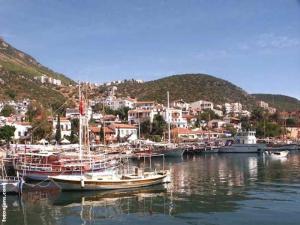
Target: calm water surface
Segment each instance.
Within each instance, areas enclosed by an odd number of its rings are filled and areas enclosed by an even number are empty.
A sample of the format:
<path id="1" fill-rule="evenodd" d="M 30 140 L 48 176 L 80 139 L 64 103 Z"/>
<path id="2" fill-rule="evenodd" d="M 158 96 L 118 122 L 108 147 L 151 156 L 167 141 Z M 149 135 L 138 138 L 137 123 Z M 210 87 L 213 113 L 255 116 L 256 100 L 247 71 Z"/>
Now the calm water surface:
<path id="1" fill-rule="evenodd" d="M 129 191 L 115 192 L 73 192 L 61 193 L 54 188 L 25 192 L 20 200 L 17 196 L 8 196 L 6 200 L 8 205 L 6 222 L 1 224 L 16 225 L 23 224 L 36 225 L 119 224 L 225 224 L 231 225 L 238 224 L 285 224 L 300 224 L 300 153 L 291 153 L 286 160 L 274 160 L 257 155 L 233 154 L 217 154 L 193 156 L 187 156 L 181 159 L 167 159 L 165 165 L 172 170 L 172 182 L 165 186 L 157 186 Z M 155 159 L 152 164 L 158 167 L 162 166 L 161 160 Z M 1 208 L 0 218 L 3 213 Z"/>

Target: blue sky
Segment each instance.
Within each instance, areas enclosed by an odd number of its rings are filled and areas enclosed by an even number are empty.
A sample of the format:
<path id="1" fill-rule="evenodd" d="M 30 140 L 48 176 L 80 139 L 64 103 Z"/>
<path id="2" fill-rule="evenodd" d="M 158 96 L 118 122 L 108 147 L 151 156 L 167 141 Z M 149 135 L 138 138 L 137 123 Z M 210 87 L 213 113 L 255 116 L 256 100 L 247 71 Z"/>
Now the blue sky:
<path id="1" fill-rule="evenodd" d="M 168 75 L 183 73 L 207 73 L 231 81 L 251 93 L 278 93 L 285 94 L 300 98 L 300 0 L 169 0 L 100 0 L 96 1 L 66 0 L 31 0 L 0 0 L 0 35 L 8 42 L 14 46 L 30 54 L 43 64 L 76 80 L 99 82 L 129 78 L 152 80 Z"/>

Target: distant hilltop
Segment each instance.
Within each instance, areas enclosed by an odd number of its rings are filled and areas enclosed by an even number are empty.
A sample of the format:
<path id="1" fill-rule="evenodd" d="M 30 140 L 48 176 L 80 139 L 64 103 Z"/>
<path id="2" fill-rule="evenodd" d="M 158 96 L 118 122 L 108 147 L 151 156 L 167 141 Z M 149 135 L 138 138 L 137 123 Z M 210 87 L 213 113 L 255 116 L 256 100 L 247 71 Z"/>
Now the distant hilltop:
<path id="1" fill-rule="evenodd" d="M 182 99 L 187 102 L 194 102 L 200 99 L 218 104 L 229 103 L 241 103 L 246 109 L 250 109 L 256 106 L 258 101 L 263 101 L 269 104 L 270 107 L 274 107 L 281 111 L 287 111 L 300 110 L 300 100 L 282 95 L 256 94 L 250 95 L 244 90 L 231 82 L 206 74 L 178 74 L 151 81 L 145 81 L 137 79 L 131 79 L 117 80 L 100 84 L 101 83 L 84 82 L 90 87 L 91 97 L 95 98 L 100 97 L 109 90 L 113 86 L 117 86 L 117 97 L 127 97 L 127 96 L 141 100 L 153 100 L 159 103 L 166 103 L 166 92 L 170 91 L 170 101 Z M 48 107 L 54 104 L 57 106 L 69 100 L 74 102 L 77 91 L 75 82 L 65 75 L 55 72 L 41 64 L 31 56 L 15 48 L 0 38 L 0 99 L 5 100 L 23 99 L 26 98 L 37 101 Z"/>
<path id="2" fill-rule="evenodd" d="M 269 105 L 278 109 L 282 111 L 300 111 L 300 101 L 296 98 L 294 98 L 289 96 L 274 94 L 254 94 L 251 96 L 253 96 L 257 99 L 269 103 Z"/>
<path id="3" fill-rule="evenodd" d="M 166 103 L 166 92 L 170 91 L 170 101 L 182 99 L 185 101 L 190 102 L 198 101 L 200 99 L 213 102 L 217 104 L 221 104 L 227 102 L 239 102 L 246 106 L 251 107 L 256 104 L 256 99 L 239 87 L 225 80 L 205 74 L 183 74 L 179 75 L 175 75 L 166 77 L 156 80 L 139 83 L 128 80 L 128 81 L 116 85 L 118 90 L 117 93 L 120 96 L 126 96 L 135 97 L 141 100 L 154 100 L 160 103 Z M 103 86 L 103 90 L 108 89 Z"/>
<path id="4" fill-rule="evenodd" d="M 67 100 L 69 93 L 69 85 L 73 85 L 77 84 L 73 80 L 62 74 L 55 72 L 39 63 L 38 61 L 31 56 L 15 48 L 0 38 L 0 100 L 9 100 L 29 98 L 29 99 L 37 101 L 46 106 L 50 106 L 54 104 L 60 105 Z"/>

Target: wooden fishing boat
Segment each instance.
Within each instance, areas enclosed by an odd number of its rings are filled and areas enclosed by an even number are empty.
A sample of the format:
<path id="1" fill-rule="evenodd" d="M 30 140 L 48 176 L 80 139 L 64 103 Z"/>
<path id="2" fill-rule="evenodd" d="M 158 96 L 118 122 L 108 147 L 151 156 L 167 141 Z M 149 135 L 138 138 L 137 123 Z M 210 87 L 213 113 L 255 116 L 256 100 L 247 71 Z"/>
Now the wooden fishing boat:
<path id="1" fill-rule="evenodd" d="M 66 175 L 80 175 L 83 171 L 83 173 L 90 172 L 103 172 L 107 170 L 113 170 L 119 166 L 120 160 L 115 157 L 109 157 L 103 156 L 99 157 L 87 158 L 83 157 L 80 161 L 78 158 L 68 157 L 55 155 L 51 153 L 46 154 L 36 153 L 25 153 L 20 155 L 17 162 L 16 161 L 15 169 L 21 176 L 27 179 L 34 180 L 45 180 L 49 178 L 49 176 L 55 176 L 63 174 Z"/>
<path id="2" fill-rule="evenodd" d="M 84 191 L 101 190 L 129 189 L 134 188 L 144 187 L 170 182 L 170 175 L 168 170 L 164 170 L 162 171 L 146 172 L 141 174 L 137 172 L 133 174 L 121 175 L 113 174 L 104 176 L 102 175 L 99 176 L 94 174 L 87 174 L 80 176 L 74 176 L 62 175 L 50 177 L 50 180 L 54 181 L 63 191 L 67 191 L 84 190 Z"/>

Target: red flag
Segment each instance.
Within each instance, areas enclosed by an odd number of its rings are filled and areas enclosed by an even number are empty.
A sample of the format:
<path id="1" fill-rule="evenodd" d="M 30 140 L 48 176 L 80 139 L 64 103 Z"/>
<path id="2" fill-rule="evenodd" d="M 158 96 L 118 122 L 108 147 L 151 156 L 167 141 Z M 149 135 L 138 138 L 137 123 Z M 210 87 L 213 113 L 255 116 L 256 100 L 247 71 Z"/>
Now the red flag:
<path id="1" fill-rule="evenodd" d="M 83 115 L 85 114 L 84 110 L 85 112 L 84 106 L 84 102 L 82 98 L 81 96 L 79 108 L 79 112 L 82 116 Z"/>

